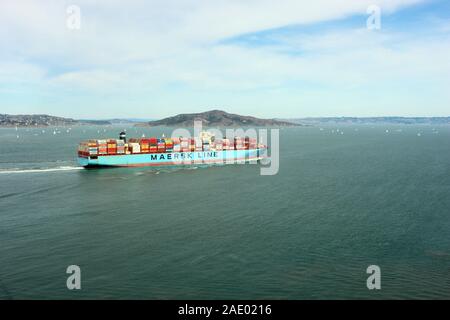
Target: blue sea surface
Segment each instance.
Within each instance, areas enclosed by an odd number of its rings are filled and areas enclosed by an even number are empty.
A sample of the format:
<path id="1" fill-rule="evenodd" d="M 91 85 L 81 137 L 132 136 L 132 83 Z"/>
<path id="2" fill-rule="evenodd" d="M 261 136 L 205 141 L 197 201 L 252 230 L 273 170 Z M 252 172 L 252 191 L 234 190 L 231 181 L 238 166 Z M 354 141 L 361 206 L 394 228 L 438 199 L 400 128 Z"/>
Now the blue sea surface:
<path id="1" fill-rule="evenodd" d="M 374 126 L 323 126 L 284 128 L 280 130 L 280 167 L 277 175 L 261 176 L 259 164 L 182 168 L 127 168 L 87 171 L 76 166 L 76 150 L 78 141 L 89 138 L 115 138 L 123 128 L 115 127 L 32 128 L 0 128 L 0 299 L 371 299 L 450 299 L 450 126 L 408 126 L 380 125 Z M 66 269 L 70 264 L 81 267 L 81 290 L 68 290 Z M 381 270 L 381 290 L 367 290 L 368 265 L 378 265 Z M 126 129 L 129 136 L 171 134 L 171 128 L 130 128 Z"/>

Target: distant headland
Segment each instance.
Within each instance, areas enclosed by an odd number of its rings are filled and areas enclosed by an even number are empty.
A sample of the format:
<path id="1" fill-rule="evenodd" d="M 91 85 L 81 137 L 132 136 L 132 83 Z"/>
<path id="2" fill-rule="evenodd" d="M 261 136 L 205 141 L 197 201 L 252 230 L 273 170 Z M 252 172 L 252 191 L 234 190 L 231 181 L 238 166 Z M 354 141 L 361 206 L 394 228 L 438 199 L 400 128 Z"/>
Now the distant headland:
<path id="1" fill-rule="evenodd" d="M 193 126 L 194 121 L 202 121 L 202 126 L 213 127 L 245 127 L 249 126 L 260 127 L 279 127 L 296 126 L 301 125 L 289 121 L 272 119 L 263 119 L 250 116 L 245 116 L 229 113 L 219 110 L 206 111 L 208 112 L 185 114 L 179 114 L 175 116 L 164 118 L 164 119 L 137 124 L 140 126 L 152 126 L 185 127 L 189 127 Z"/>
<path id="2" fill-rule="evenodd" d="M 112 124 L 108 121 L 98 120 L 76 120 L 71 118 L 67 118 L 48 115 L 43 114 L 33 115 L 16 115 L 0 114 L 0 127 L 40 127 L 63 126 L 88 125 L 105 125 Z"/>

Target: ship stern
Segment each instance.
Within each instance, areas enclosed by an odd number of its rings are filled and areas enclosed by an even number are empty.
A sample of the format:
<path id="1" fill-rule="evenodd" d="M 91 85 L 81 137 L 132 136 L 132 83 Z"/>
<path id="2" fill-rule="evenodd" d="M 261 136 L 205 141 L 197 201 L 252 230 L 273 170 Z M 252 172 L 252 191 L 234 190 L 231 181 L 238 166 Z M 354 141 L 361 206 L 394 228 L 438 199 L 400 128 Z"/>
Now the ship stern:
<path id="1" fill-rule="evenodd" d="M 90 162 L 89 164 L 89 158 L 83 157 L 78 157 L 78 164 L 83 167 L 85 167 L 89 166 Z"/>

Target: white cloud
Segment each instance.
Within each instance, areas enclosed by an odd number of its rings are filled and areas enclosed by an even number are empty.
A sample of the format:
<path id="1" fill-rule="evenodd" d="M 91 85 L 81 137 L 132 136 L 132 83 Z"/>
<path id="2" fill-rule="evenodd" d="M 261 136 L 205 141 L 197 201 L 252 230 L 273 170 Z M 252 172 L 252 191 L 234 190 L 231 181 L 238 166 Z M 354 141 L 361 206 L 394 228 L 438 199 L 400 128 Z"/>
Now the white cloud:
<path id="1" fill-rule="evenodd" d="M 326 91 L 366 89 L 375 86 L 382 86 L 383 82 L 401 83 L 407 81 L 426 79 L 448 85 L 446 78 L 450 71 L 447 55 L 450 45 L 441 39 L 411 39 L 399 33 L 371 32 L 363 28 L 354 30 L 346 29 L 330 30 L 322 34 L 278 36 L 276 45 L 260 47 L 245 47 L 234 44 L 224 44 L 221 40 L 239 35 L 297 24 L 301 25 L 344 18 L 354 14 L 365 14 L 368 6 L 375 3 L 380 5 L 384 15 L 421 1 L 417 0 L 363 0 L 271 1 L 267 0 L 237 1 L 176 0 L 168 1 L 95 1 L 79 0 L 74 2 L 34 1 L 1 2 L 0 15 L 0 56 L 5 62 L 0 67 L 0 81 L 20 82 L 24 79 L 35 82 L 53 92 L 64 89 L 88 91 L 93 94 L 148 96 L 149 93 L 163 96 L 167 86 L 175 83 L 200 92 L 241 92 L 257 90 L 279 94 L 286 91 L 291 102 L 296 100 L 296 90 L 317 103 L 317 87 L 324 87 Z M 81 31 L 66 29 L 66 6 L 74 3 L 81 8 Z M 265 94 L 256 93 L 253 103 Z M 309 85 L 316 87 L 310 92 L 304 92 Z M 298 51 L 299 55 L 287 54 Z"/>
<path id="2" fill-rule="evenodd" d="M 25 1 L 3 1 L 0 5 L 0 35 L 3 49 L 11 48 L 23 55 L 42 55 L 65 59 L 67 63 L 105 64 L 144 59 L 150 59 L 182 52 L 193 47 L 202 46 L 227 37 L 295 24 L 304 24 L 342 18 L 355 13 L 364 14 L 369 4 L 379 3 L 387 13 L 404 6 L 419 2 L 419 0 L 322 0 L 310 1 L 288 0 L 283 1 L 259 0 L 244 1 L 240 0 L 220 0 L 213 1 L 201 0 L 137 1 L 96 1 L 79 0 L 74 2 L 81 8 L 81 31 L 72 31 L 66 28 L 67 6 L 72 3 L 65 2 L 23 0 Z"/>

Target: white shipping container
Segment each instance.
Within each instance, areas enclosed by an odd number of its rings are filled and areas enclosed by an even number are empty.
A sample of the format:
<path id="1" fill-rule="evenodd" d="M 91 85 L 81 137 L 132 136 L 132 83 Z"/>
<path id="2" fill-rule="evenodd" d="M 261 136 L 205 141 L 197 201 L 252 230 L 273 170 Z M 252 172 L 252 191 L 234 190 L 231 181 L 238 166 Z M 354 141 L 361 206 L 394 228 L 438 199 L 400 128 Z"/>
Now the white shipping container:
<path id="1" fill-rule="evenodd" d="M 139 143 L 130 143 L 129 145 L 132 151 L 132 153 L 139 153 L 141 152 L 140 145 Z"/>

